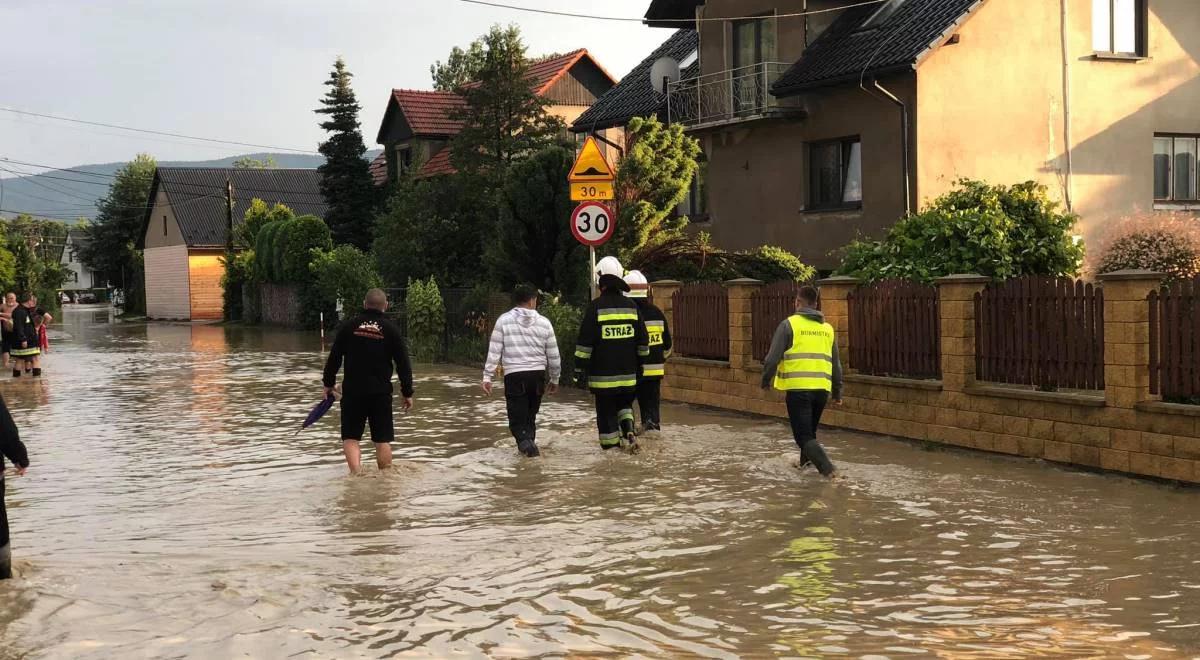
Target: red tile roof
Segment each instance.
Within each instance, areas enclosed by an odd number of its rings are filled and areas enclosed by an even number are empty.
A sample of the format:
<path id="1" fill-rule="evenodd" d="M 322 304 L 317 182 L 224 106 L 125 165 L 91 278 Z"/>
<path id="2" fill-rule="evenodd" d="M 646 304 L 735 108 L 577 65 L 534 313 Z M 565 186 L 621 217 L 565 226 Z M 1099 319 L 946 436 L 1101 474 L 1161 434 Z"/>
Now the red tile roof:
<path id="1" fill-rule="evenodd" d="M 451 162 L 450 156 L 451 152 L 451 148 L 447 146 L 439 151 L 423 165 L 416 175 L 417 178 L 424 178 L 455 173 L 456 171 Z"/>
<path id="2" fill-rule="evenodd" d="M 386 155 L 386 151 L 379 154 L 370 164 L 369 169 L 374 185 L 381 186 L 386 184 L 388 176 L 388 169 Z"/>
<path id="3" fill-rule="evenodd" d="M 451 136 L 456 134 L 461 130 L 462 122 L 450 118 L 452 111 L 466 106 L 463 97 L 451 92 L 393 89 L 393 98 L 401 110 L 406 121 L 416 135 L 434 135 Z"/>
<path id="4" fill-rule="evenodd" d="M 415 136 L 442 136 L 451 137 L 460 132 L 463 122 L 449 118 L 453 111 L 465 107 L 465 99 L 452 92 L 393 89 L 392 97 Z M 612 78 L 590 55 L 586 49 L 579 49 L 566 54 L 531 62 L 528 76 L 533 80 L 536 93 L 545 94 L 582 59 L 587 58 L 605 75 Z M 422 177 L 453 173 L 455 171 L 450 162 L 449 147 L 435 154 L 416 175 Z M 386 181 L 386 160 L 381 173 Z M 385 114 L 384 125 L 387 125 L 389 115 Z M 375 171 L 373 162 L 373 175 L 378 177 Z M 383 130 L 381 126 L 380 135 L 382 140 Z"/>

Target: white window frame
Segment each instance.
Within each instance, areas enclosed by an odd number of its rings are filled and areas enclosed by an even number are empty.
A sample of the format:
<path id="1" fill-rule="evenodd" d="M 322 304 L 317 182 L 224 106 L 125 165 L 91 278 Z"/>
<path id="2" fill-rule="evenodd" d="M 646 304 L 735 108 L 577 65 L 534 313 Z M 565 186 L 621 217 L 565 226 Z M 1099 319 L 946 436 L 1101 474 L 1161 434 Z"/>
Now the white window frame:
<path id="1" fill-rule="evenodd" d="M 1130 57 L 1147 57 L 1146 31 L 1148 8 L 1145 0 L 1093 0 L 1092 38 L 1094 51 L 1099 55 L 1108 55 Z"/>

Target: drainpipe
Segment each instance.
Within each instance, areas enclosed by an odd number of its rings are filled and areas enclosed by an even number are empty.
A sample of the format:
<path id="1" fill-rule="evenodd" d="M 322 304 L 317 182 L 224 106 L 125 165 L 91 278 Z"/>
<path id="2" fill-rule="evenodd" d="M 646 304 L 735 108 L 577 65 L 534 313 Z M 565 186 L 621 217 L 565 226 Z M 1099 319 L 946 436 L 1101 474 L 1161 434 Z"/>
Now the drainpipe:
<path id="1" fill-rule="evenodd" d="M 1070 55 L 1068 37 L 1069 13 L 1068 0 L 1061 0 L 1061 30 L 1063 77 L 1063 93 L 1064 149 L 1066 158 L 1065 187 L 1064 194 L 1067 213 L 1073 212 L 1073 149 L 1071 103 L 1071 84 Z"/>
<path id="2" fill-rule="evenodd" d="M 911 189 L 909 132 L 910 128 L 910 121 L 908 107 L 902 100 L 879 84 L 878 80 L 873 80 L 873 88 L 881 93 L 885 98 L 899 107 L 901 112 L 903 172 L 905 216 L 909 215 L 911 211 Z M 867 93 L 875 96 L 861 81 L 860 88 Z"/>

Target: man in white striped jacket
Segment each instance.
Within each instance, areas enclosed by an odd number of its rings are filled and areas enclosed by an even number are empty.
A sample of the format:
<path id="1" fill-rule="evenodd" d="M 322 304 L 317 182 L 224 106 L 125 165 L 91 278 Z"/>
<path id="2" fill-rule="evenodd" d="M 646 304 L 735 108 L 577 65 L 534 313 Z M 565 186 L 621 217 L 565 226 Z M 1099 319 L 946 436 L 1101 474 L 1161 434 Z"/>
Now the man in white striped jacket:
<path id="1" fill-rule="evenodd" d="M 538 292 L 530 286 L 518 285 L 513 292 L 514 308 L 500 317 L 491 336 L 488 356 L 484 366 L 482 388 L 490 396 L 493 388 L 492 382 L 498 366 L 503 366 L 505 395 L 510 430 L 517 442 L 518 451 L 529 458 L 541 455 L 536 443 L 536 417 L 544 394 L 553 394 L 557 391 L 561 370 L 561 361 L 554 330 L 550 321 L 536 312 Z"/>

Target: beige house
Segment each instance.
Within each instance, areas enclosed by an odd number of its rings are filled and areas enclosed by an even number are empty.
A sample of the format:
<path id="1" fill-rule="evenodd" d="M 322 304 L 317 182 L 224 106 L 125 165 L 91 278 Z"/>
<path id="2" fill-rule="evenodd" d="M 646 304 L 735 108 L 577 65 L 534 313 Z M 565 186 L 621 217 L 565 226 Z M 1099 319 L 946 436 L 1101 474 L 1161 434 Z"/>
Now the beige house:
<path id="1" fill-rule="evenodd" d="M 229 218 L 227 210 L 226 181 L 233 186 L 234 222 L 240 222 L 253 198 L 286 205 L 298 215 L 309 214 L 324 218 L 327 208 L 319 186 L 320 176 L 316 170 L 158 167 L 153 181 L 139 249 L 143 250 L 147 315 L 151 319 L 176 320 L 218 320 L 223 316 L 222 257 L 226 246 Z"/>
<path id="2" fill-rule="evenodd" d="M 743 249 L 771 242 L 799 253 L 806 261 L 825 269 L 837 265 L 835 250 L 860 234 L 879 235 L 904 213 L 942 193 L 964 176 L 1002 184 L 1034 179 L 1048 186 L 1053 196 L 1082 216 L 1081 232 L 1086 238 L 1120 217 L 1140 212 L 1180 210 L 1200 214 L 1200 178 L 1196 166 L 1200 128 L 1200 7 L 1195 0 L 889 0 L 847 8 L 845 0 L 653 0 L 645 18 L 651 26 L 699 26 L 699 72 L 669 86 L 668 115 L 702 141 L 707 160 L 707 232 L 724 248 Z"/>

